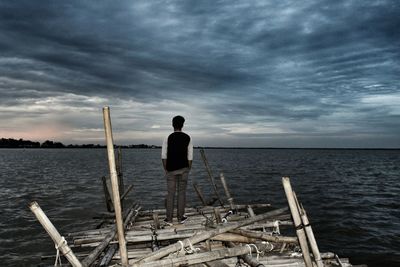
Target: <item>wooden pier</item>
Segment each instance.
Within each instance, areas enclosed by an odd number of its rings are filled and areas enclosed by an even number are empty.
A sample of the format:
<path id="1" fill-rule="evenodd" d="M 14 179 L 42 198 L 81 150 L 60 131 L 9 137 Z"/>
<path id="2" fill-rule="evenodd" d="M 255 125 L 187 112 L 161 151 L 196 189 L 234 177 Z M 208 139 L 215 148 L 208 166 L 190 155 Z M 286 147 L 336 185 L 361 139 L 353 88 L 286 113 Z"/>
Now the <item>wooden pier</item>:
<path id="1" fill-rule="evenodd" d="M 67 234 L 63 237 L 58 232 L 36 202 L 31 203 L 30 208 L 56 244 L 58 255 L 63 257 L 72 266 L 121 266 L 144 267 L 187 266 L 204 267 L 234 267 L 247 266 L 256 267 L 269 266 L 280 267 L 303 266 L 307 267 L 352 266 L 348 259 L 338 257 L 335 253 L 329 252 L 321 253 L 305 210 L 293 190 L 288 177 L 282 177 L 282 183 L 288 202 L 288 207 L 276 208 L 267 203 L 255 204 L 235 203 L 234 192 L 229 192 L 229 179 L 221 173 L 218 177 L 214 177 L 207 160 L 205 151 L 201 150 L 201 155 L 205 165 L 210 183 L 210 188 L 215 194 L 214 199 L 208 200 L 203 196 L 201 187 L 193 185 L 203 206 L 186 208 L 187 221 L 182 224 L 176 221 L 171 225 L 164 223 L 166 209 L 142 210 L 139 203 L 124 203 L 125 197 L 133 187 L 131 185 L 125 190 L 123 180 L 121 150 L 115 158 L 109 109 L 105 107 L 104 112 L 105 128 L 109 159 L 110 175 L 99 181 L 99 187 L 103 183 L 107 211 L 102 212 L 96 229 L 85 229 L 81 231 Z M 44 256 L 43 260 L 59 261 L 52 256 Z M 218 186 L 224 190 L 219 191 Z"/>

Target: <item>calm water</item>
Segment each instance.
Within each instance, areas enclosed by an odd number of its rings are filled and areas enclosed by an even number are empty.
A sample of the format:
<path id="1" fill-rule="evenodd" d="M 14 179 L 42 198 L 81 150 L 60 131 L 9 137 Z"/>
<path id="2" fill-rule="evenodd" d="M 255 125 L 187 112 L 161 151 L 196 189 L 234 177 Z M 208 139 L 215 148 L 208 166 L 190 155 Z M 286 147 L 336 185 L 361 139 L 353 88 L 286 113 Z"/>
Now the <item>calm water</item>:
<path id="1" fill-rule="evenodd" d="M 226 149 L 205 151 L 216 176 L 219 171 L 224 172 L 237 203 L 248 203 L 255 202 L 270 203 L 278 207 L 287 205 L 281 183 L 281 176 L 290 176 L 293 187 L 308 213 L 321 251 L 332 251 L 344 257 L 349 257 L 354 264 L 366 263 L 370 266 L 400 266 L 400 151 L 370 150 L 237 150 Z M 54 245 L 28 208 L 28 204 L 33 200 L 37 201 L 61 233 L 65 233 L 94 227 L 93 217 L 96 210 L 105 211 L 105 207 L 100 177 L 107 174 L 106 150 L 102 149 L 68 149 L 30 150 L 0 149 L 0 266 L 36 266 L 40 264 L 40 256 L 55 254 Z M 123 150 L 126 184 L 134 183 L 135 189 L 130 195 L 132 199 L 139 199 L 145 208 L 162 207 L 165 186 L 160 159 L 160 150 Z M 208 185 L 205 171 L 198 152 L 195 150 L 193 170 L 190 179 L 195 180 L 207 191 Z M 189 204 L 194 205 L 199 204 L 190 185 L 188 193 Z"/>

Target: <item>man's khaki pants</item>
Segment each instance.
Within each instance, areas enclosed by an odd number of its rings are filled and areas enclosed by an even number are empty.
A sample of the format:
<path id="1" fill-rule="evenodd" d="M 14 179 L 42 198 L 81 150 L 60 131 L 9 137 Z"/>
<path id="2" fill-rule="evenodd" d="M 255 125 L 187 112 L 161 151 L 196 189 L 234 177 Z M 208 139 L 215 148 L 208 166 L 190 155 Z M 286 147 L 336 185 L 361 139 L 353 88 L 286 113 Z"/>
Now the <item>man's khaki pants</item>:
<path id="1" fill-rule="evenodd" d="M 167 221 L 172 222 L 173 218 L 173 214 L 175 197 L 175 193 L 177 190 L 177 217 L 179 222 L 185 213 L 186 199 L 186 190 L 189 172 L 189 168 L 183 168 L 178 170 L 167 172 L 166 176 L 167 182 L 166 210 L 166 217 Z"/>

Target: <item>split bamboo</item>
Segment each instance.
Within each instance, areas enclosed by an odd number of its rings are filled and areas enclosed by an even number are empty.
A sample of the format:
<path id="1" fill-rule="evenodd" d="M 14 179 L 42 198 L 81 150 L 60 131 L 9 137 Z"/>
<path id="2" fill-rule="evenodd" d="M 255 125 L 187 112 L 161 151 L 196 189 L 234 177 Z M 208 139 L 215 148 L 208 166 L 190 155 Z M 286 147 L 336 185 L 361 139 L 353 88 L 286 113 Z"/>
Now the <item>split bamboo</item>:
<path id="1" fill-rule="evenodd" d="M 289 177 L 283 177 L 282 180 L 283 185 L 290 209 L 294 223 L 299 242 L 302 252 L 304 260 L 306 267 L 312 267 L 312 263 L 309 251 L 306 237 L 305 232 L 302 226 L 302 222 L 297 207 L 297 205 L 293 196 L 293 191 L 291 186 Z"/>
<path id="2" fill-rule="evenodd" d="M 63 237 L 62 237 L 54 226 L 40 207 L 38 203 L 35 201 L 31 203 L 30 203 L 29 207 L 30 209 L 34 214 L 38 220 L 55 243 L 57 249 L 61 251 L 61 252 L 67 259 L 71 264 L 74 267 L 82 267 L 82 265 L 75 255 L 74 254 Z"/>
<path id="3" fill-rule="evenodd" d="M 110 175 L 112 187 L 112 193 L 114 201 L 114 207 L 118 237 L 119 244 L 119 248 L 121 255 L 121 261 L 123 267 L 128 266 L 128 261 L 126 245 L 123 223 L 121 205 L 119 189 L 118 182 L 118 176 L 116 171 L 115 160 L 114 148 L 112 130 L 111 122 L 110 113 L 109 107 L 103 107 L 103 116 L 104 122 L 105 134 L 107 145 L 108 158 Z"/>
<path id="4" fill-rule="evenodd" d="M 313 253 L 314 259 L 317 265 L 317 267 L 323 267 L 323 264 L 319 250 L 314 234 L 308 219 L 307 215 L 303 206 L 299 202 L 296 194 L 293 191 L 293 195 L 297 205 L 297 207 L 300 212 L 300 214 L 309 243 Z"/>

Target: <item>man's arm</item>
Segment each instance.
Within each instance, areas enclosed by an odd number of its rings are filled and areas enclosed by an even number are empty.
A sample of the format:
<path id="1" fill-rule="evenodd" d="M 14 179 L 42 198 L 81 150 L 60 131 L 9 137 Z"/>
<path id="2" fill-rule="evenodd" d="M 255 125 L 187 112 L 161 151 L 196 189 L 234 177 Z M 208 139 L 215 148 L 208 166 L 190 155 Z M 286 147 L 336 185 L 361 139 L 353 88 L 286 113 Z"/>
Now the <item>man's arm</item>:
<path id="1" fill-rule="evenodd" d="M 165 138 L 162 145 L 161 157 L 163 165 L 163 167 L 166 174 L 167 172 L 167 154 L 168 142 L 168 138 Z"/>
<path id="2" fill-rule="evenodd" d="M 189 171 L 191 169 L 192 165 L 192 160 L 189 160 L 188 163 L 189 167 L 188 165 Z"/>
<path id="3" fill-rule="evenodd" d="M 189 170 L 190 170 L 192 166 L 193 156 L 193 147 L 192 140 L 190 137 L 190 141 L 188 145 L 188 164 Z"/>
<path id="4" fill-rule="evenodd" d="M 167 159 L 162 159 L 163 167 L 166 174 L 167 172 Z"/>

